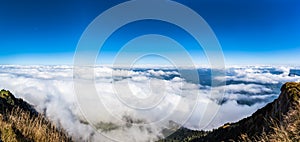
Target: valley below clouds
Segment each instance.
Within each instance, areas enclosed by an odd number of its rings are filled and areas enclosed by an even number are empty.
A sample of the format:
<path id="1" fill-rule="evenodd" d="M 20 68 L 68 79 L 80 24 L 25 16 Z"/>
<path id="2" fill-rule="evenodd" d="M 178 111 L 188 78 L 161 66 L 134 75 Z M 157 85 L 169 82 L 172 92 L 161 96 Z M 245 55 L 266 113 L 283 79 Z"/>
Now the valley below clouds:
<path id="1" fill-rule="evenodd" d="M 44 114 L 57 125 L 63 128 L 73 137 L 79 141 L 111 141 L 111 139 L 126 141 L 154 141 L 167 135 L 166 131 L 174 130 L 180 126 L 195 130 L 209 130 L 220 126 L 228 122 L 235 122 L 245 117 L 249 116 L 258 109 L 277 98 L 280 93 L 280 88 L 283 83 L 293 81 L 300 82 L 300 76 L 295 75 L 289 76 L 290 69 L 299 69 L 299 67 L 281 66 L 235 66 L 229 67 L 225 70 L 226 76 L 211 76 L 211 69 L 207 68 L 198 68 L 197 71 L 199 79 L 191 78 L 182 75 L 182 73 L 188 73 L 191 69 L 178 69 L 163 67 L 165 68 L 148 68 L 144 67 L 131 69 L 97 66 L 94 68 L 93 85 L 99 98 L 90 100 L 85 102 L 89 112 L 85 111 L 80 103 L 78 95 L 83 95 L 88 97 L 90 92 L 87 87 L 84 94 L 76 94 L 74 82 L 78 77 L 73 71 L 73 66 L 32 66 L 10 65 L 0 65 L 0 88 L 9 90 L 18 97 L 22 98 L 32 104 L 39 112 Z M 215 80 L 226 80 L 226 85 L 212 86 L 211 78 Z M 94 104 L 98 104 L 101 103 L 102 108 L 93 108 Z M 211 118 L 204 120 L 206 115 L 211 115 Z M 218 95 L 211 95 L 212 92 Z M 87 75 L 87 79 L 92 75 Z"/>

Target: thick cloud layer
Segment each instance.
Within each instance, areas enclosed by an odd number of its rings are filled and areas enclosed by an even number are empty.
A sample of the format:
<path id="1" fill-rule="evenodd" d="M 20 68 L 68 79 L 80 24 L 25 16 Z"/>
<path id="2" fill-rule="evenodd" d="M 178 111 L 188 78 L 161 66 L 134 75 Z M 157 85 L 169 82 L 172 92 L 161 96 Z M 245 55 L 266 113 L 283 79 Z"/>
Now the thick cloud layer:
<path id="1" fill-rule="evenodd" d="M 55 123 L 66 129 L 73 136 L 78 140 L 103 141 L 110 141 L 109 138 L 125 141 L 153 141 L 166 135 L 165 130 L 169 130 L 180 125 L 193 129 L 211 129 L 228 122 L 233 122 L 250 115 L 258 109 L 277 97 L 280 92 L 280 87 L 284 82 L 291 81 L 300 81 L 300 76 L 288 76 L 290 67 L 270 67 L 266 66 L 232 67 L 227 69 L 226 81 L 227 85 L 223 86 L 214 87 L 213 90 L 217 92 L 226 89 L 225 94 L 221 94 L 216 96 L 211 96 L 211 81 L 210 70 L 206 68 L 201 68 L 198 70 L 200 83 L 196 85 L 192 78 L 185 78 L 175 69 L 168 68 L 160 69 L 152 69 L 143 68 L 130 70 L 121 68 L 115 69 L 108 67 L 95 67 L 95 86 L 97 93 L 102 100 L 105 110 L 91 108 L 91 113 L 87 118 L 83 114 L 74 91 L 73 72 L 72 66 L 26 66 L 4 65 L 0 67 L 0 88 L 8 89 L 19 97 L 23 98 L 35 106 L 38 111 L 45 114 Z M 204 125 L 201 120 L 206 113 L 212 108 L 219 108 L 217 113 L 211 122 Z M 86 103 L 91 105 L 99 103 L 99 100 L 91 100 Z M 189 72 L 189 68 L 183 71 Z M 184 118 L 188 118 L 186 122 Z M 221 79 L 217 77 L 214 79 Z"/>

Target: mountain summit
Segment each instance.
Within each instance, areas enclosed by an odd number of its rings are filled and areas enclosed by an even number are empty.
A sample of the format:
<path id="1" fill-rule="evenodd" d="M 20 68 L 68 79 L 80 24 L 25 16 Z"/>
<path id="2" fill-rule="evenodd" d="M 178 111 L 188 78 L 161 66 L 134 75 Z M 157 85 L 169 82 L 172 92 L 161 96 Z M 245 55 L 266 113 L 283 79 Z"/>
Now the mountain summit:
<path id="1" fill-rule="evenodd" d="M 243 119 L 235 123 L 229 123 L 225 124 L 217 129 L 210 131 L 195 131 L 182 128 L 167 138 L 161 141 L 190 141 L 194 142 L 205 141 L 300 141 L 300 83 L 290 82 L 285 84 L 281 88 L 281 93 L 278 98 L 264 107 L 258 110 L 249 117 Z"/>

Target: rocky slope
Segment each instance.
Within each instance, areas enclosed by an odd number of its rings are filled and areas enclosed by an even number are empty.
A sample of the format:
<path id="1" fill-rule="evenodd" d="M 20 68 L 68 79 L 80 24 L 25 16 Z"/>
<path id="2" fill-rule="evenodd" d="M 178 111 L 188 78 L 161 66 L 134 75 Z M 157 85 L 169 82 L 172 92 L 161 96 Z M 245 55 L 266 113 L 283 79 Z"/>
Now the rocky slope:
<path id="1" fill-rule="evenodd" d="M 31 105 L 21 99 L 15 98 L 10 92 L 5 90 L 1 90 L 0 93 L 0 142 L 4 141 L 5 142 L 39 142 L 43 141 L 52 142 L 56 142 L 60 141 L 61 142 L 72 141 L 70 137 L 68 137 L 64 130 L 58 128 L 42 115 L 37 112 Z"/>
<path id="2" fill-rule="evenodd" d="M 275 100 L 264 107 L 258 110 L 251 116 L 243 119 L 235 123 L 228 123 L 219 128 L 209 132 L 188 130 L 183 128 L 178 131 L 169 137 L 161 141 L 193 141 L 197 142 L 202 141 L 300 141 L 300 83 L 289 82 L 283 85 L 281 89 L 281 93 L 279 97 Z"/>

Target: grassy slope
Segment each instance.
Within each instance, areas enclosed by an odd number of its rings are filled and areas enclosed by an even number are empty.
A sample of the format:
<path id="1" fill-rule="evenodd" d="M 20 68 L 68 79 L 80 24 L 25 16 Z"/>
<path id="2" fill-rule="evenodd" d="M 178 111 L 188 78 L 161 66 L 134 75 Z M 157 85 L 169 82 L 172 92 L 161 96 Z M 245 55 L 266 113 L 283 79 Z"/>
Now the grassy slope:
<path id="1" fill-rule="evenodd" d="M 280 94 L 279 98 L 268 104 L 264 107 L 255 112 L 252 116 L 243 119 L 238 122 L 234 123 L 228 123 L 223 126 L 219 128 L 209 132 L 199 131 L 193 131 L 186 129 L 180 129 L 175 133 L 169 137 L 160 141 L 193 141 L 197 142 L 202 141 L 292 141 L 300 141 L 300 83 L 294 83 L 290 82 L 283 85 L 281 89 L 282 93 Z"/>
<path id="2" fill-rule="evenodd" d="M 65 142 L 72 141 L 70 137 L 68 137 L 64 130 L 58 128 L 54 125 L 42 115 L 37 113 L 29 104 L 20 99 L 15 98 L 9 91 L 1 90 L 0 93 L 0 133 L 0 141 L 9 142 Z"/>

